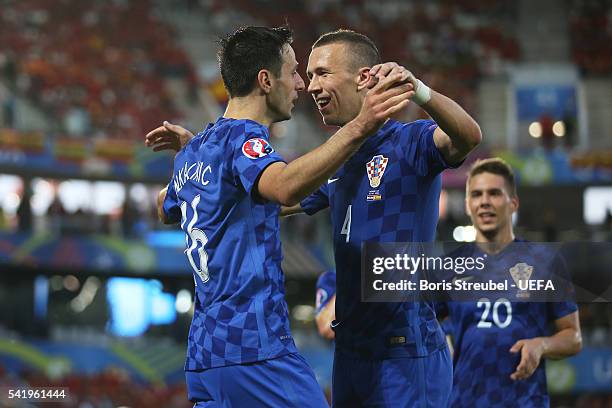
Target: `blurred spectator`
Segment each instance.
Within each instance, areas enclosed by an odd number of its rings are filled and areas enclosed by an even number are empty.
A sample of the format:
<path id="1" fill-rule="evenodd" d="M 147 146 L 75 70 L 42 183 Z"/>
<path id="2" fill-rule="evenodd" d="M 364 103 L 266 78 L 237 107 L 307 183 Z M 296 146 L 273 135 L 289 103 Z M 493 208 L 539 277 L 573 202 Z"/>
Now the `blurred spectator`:
<path id="1" fill-rule="evenodd" d="M 575 114 L 569 109 L 566 109 L 562 118 L 565 128 L 565 134 L 564 138 L 565 146 L 569 148 L 574 147 L 576 143 L 575 134 L 576 130 L 576 126 L 577 122 Z"/>
<path id="2" fill-rule="evenodd" d="M 26 232 L 30 232 L 32 228 L 32 222 L 33 216 L 31 206 L 32 191 L 31 184 L 31 180 L 25 178 L 23 192 L 17 212 L 18 222 L 18 230 Z"/>
<path id="3" fill-rule="evenodd" d="M 1 78 L 11 91 L 15 92 L 17 81 L 17 66 L 14 58 L 11 52 L 2 52 L 0 49 L 0 71 L 2 78 Z"/>
<path id="4" fill-rule="evenodd" d="M 0 126 L 7 127 L 11 128 L 15 126 L 15 117 L 16 101 L 14 96 L 12 92 L 5 88 L 0 84 L 0 101 L 1 117 Z"/>
<path id="5" fill-rule="evenodd" d="M 553 127 L 554 121 L 552 117 L 549 113 L 545 113 L 538 120 L 541 126 L 542 132 L 541 138 L 542 144 L 545 148 L 549 150 L 554 147 L 555 140 L 555 136 L 553 132 Z"/>
<path id="6" fill-rule="evenodd" d="M 127 238 L 132 238 L 137 236 L 136 229 L 137 224 L 141 215 L 137 206 L 131 198 L 127 196 L 124 202 L 121 214 L 121 223 L 123 230 L 123 236 Z M 129 187 L 125 190 L 129 191 Z"/>
<path id="7" fill-rule="evenodd" d="M 59 200 L 59 195 L 56 190 L 53 200 L 50 205 L 47 211 L 48 215 L 49 223 L 49 227 L 50 231 L 56 234 L 61 234 L 63 220 L 66 215 L 66 211 L 60 199 Z"/>
<path id="8" fill-rule="evenodd" d="M 606 215 L 606 218 L 603 225 L 604 231 L 606 234 L 606 241 L 611 242 L 612 242 L 612 212 L 609 208 Z"/>

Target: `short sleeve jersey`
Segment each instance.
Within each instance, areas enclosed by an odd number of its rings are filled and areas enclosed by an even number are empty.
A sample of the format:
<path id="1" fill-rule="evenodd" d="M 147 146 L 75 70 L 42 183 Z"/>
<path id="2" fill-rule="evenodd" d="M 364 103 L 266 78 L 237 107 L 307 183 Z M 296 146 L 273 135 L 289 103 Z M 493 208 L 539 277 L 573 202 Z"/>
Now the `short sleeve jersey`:
<path id="1" fill-rule="evenodd" d="M 254 187 L 263 170 L 271 164 L 283 160 L 274 150 L 269 141 L 269 130 L 255 121 L 220 118 L 191 140 L 176 156 L 173 174 L 163 206 L 167 219 L 180 223 L 186 237 L 186 256 L 193 270 L 195 282 L 195 308 L 188 339 L 188 349 L 185 370 L 195 370 L 264 360 L 295 352 L 296 348 L 290 332 L 287 307 L 284 297 L 284 277 L 281 268 L 282 258 L 278 219 L 280 208 L 278 204 L 264 201 L 255 194 Z"/>
<path id="2" fill-rule="evenodd" d="M 371 136 L 351 159 L 317 191 L 302 201 L 301 206 L 308 215 L 330 206 L 331 212 L 336 269 L 336 320 L 333 325 L 336 335 L 336 351 L 365 358 L 379 358 L 424 356 L 445 346 L 444 336 L 437 322 L 432 304 L 426 302 L 382 303 L 361 303 L 361 245 L 365 242 L 428 242 L 434 240 L 437 223 L 442 170 L 450 168 L 435 145 L 433 135 L 438 124 L 428 119 L 407 123 L 389 120 L 375 135 Z"/>
<path id="3" fill-rule="evenodd" d="M 500 406 L 543 407 L 549 405 L 544 360 L 532 375 L 526 380 L 515 381 L 509 378 L 520 362 L 520 354 L 508 351 L 518 340 L 550 335 L 549 327 L 555 320 L 577 311 L 577 305 L 572 301 L 548 302 L 513 302 L 505 298 L 481 298 L 478 302 L 456 301 L 437 304 L 439 315 L 448 315 L 449 334 L 453 335 L 454 353 L 454 381 L 451 398 L 451 407 L 481 407 Z M 475 246 L 467 246 L 463 255 L 486 257 L 484 273 L 495 281 L 500 281 L 497 277 L 510 277 L 510 269 L 518 263 L 524 263 L 533 266 L 532 279 L 545 279 L 554 274 L 564 274 L 559 269 L 563 265 L 545 246 L 528 245 L 523 241 L 515 240 L 521 244 L 511 246 L 496 255 L 486 255 Z"/>
<path id="4" fill-rule="evenodd" d="M 333 270 L 331 271 L 327 271 L 320 275 L 317 281 L 316 286 L 315 313 L 318 315 L 322 310 L 326 306 L 336 293 L 336 274 Z"/>

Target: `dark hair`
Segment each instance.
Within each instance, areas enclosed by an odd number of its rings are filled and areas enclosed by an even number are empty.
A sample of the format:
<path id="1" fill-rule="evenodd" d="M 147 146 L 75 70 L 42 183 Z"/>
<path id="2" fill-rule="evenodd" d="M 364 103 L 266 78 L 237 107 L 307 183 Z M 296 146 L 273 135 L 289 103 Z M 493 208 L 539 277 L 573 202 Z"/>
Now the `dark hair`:
<path id="1" fill-rule="evenodd" d="M 225 87 L 231 97 L 247 96 L 254 88 L 257 76 L 260 70 L 265 69 L 270 70 L 276 77 L 280 76 L 282 65 L 282 48 L 287 44 L 292 44 L 292 31 L 286 26 L 275 28 L 249 26 L 240 28 L 219 41 L 220 47 L 217 56 L 221 73 Z"/>
<path id="2" fill-rule="evenodd" d="M 473 164 L 469 172 L 468 179 L 468 183 L 471 178 L 482 173 L 490 173 L 501 176 L 503 177 L 508 188 L 508 192 L 512 197 L 516 197 L 516 184 L 513 170 L 507 162 L 500 158 L 487 158 L 489 159 L 478 160 Z"/>
<path id="3" fill-rule="evenodd" d="M 320 36 L 313 45 L 312 49 L 322 46 L 335 43 L 343 43 L 350 46 L 354 67 L 359 68 L 365 66 L 371 67 L 382 62 L 378 48 L 371 39 L 364 35 L 348 29 L 339 29 Z"/>

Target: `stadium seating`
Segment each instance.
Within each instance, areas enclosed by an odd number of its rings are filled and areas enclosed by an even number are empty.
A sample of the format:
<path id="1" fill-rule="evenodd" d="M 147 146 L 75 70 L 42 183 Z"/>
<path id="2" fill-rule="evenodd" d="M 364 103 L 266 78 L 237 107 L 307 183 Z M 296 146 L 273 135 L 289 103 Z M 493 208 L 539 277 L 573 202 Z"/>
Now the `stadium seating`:
<path id="1" fill-rule="evenodd" d="M 145 0 L 121 2 L 56 2 L 51 9 L 45 0 L 10 1 L 0 9 L 0 52 L 3 56 L 5 80 L 11 82 L 11 87 L 34 101 L 57 123 L 76 120 L 80 123 L 72 132 L 79 134 L 141 139 L 144 130 L 157 125 L 160 120 L 179 116 L 164 86 L 164 79 L 168 77 L 193 78 L 191 65 L 185 54 L 178 45 L 172 28 L 158 21 L 152 14 L 150 2 Z M 57 129 L 65 132 L 66 126 Z"/>
<path id="2" fill-rule="evenodd" d="M 254 21 L 276 26 L 283 24 L 285 17 L 295 33 L 294 47 L 298 61 L 305 67 L 311 45 L 321 33 L 338 28 L 350 28 L 368 35 L 377 43 L 384 60 L 401 62 L 426 81 L 452 98 L 459 100 L 470 111 L 474 111 L 473 92 L 479 78 L 484 74 L 499 74 L 504 63 L 519 60 L 520 52 L 517 40 L 509 29 L 516 21 L 516 4 L 504 2 L 489 2 L 482 0 L 467 0 L 455 2 L 431 1 L 422 7 L 412 2 L 393 0 L 371 1 L 366 0 L 312 1 L 285 2 L 273 3 L 260 1 L 236 0 L 220 1 L 201 2 L 206 14 L 231 15 L 237 10 L 248 13 Z"/>
<path id="3" fill-rule="evenodd" d="M 610 10 L 610 3 L 605 1 L 583 1 L 575 0 L 570 2 L 570 35 L 574 60 L 586 75 L 610 75 L 612 71 L 612 54 L 610 50 L 610 44 L 612 40 L 612 14 Z"/>

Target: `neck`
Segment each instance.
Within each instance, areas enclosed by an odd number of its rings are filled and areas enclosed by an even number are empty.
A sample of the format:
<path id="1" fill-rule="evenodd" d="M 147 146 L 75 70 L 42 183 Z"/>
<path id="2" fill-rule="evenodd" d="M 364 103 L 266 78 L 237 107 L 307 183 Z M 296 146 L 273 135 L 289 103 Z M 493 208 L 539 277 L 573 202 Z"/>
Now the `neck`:
<path id="1" fill-rule="evenodd" d="M 255 121 L 269 128 L 273 121 L 269 113 L 264 95 L 256 95 L 250 94 L 243 97 L 234 97 L 230 99 L 223 117 L 237 119 L 247 119 Z"/>
<path id="2" fill-rule="evenodd" d="M 478 230 L 477 229 L 476 242 L 480 244 L 486 244 L 481 246 L 485 252 L 491 253 L 495 253 L 499 252 L 512 242 L 513 242 L 515 238 L 511 224 L 508 224 L 507 226 L 495 231 L 485 232 Z"/>

